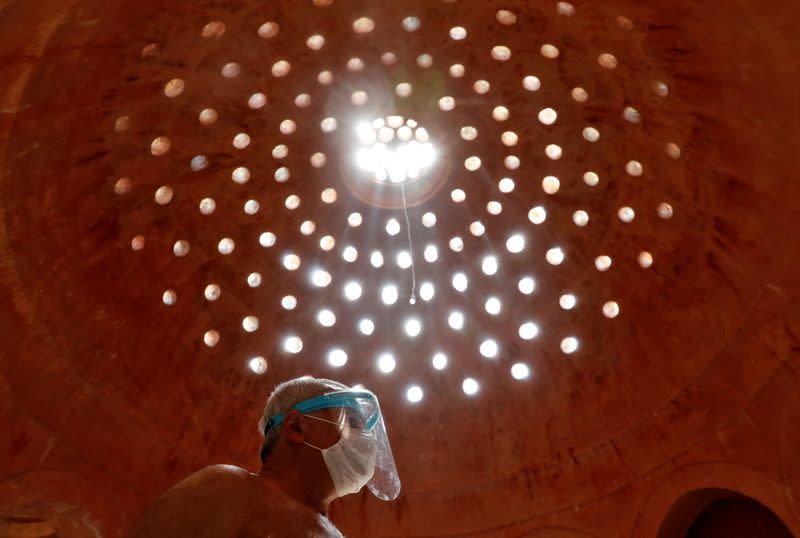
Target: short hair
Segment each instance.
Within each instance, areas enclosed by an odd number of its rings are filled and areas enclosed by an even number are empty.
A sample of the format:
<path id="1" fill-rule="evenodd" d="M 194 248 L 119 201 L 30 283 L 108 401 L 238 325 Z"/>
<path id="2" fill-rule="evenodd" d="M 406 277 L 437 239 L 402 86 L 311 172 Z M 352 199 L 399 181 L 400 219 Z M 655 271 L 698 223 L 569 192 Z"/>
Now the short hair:
<path id="1" fill-rule="evenodd" d="M 320 395 L 339 390 L 346 390 L 351 387 L 330 379 L 302 377 L 289 380 L 277 385 L 267 400 L 264 410 L 258 424 L 259 430 L 264 439 L 260 452 L 260 457 L 263 464 L 272 450 L 279 437 L 280 427 L 274 427 L 266 436 L 264 430 L 269 419 L 273 416 L 280 414 L 286 414 L 295 404 Z"/>

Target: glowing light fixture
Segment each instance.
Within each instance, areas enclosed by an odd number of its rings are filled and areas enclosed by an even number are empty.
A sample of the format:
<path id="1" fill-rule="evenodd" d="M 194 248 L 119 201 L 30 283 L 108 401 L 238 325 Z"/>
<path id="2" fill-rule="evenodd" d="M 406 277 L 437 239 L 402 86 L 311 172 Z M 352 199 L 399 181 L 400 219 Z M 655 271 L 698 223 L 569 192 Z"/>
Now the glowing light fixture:
<path id="1" fill-rule="evenodd" d="M 416 179 L 432 166 L 436 159 L 436 153 L 428 132 L 412 119 L 407 120 L 400 116 L 389 116 L 384 119 L 378 118 L 371 123 L 366 121 L 358 124 L 355 129 L 355 135 L 360 145 L 355 154 L 355 163 L 358 168 L 369 174 L 377 181 L 397 184 Z"/>

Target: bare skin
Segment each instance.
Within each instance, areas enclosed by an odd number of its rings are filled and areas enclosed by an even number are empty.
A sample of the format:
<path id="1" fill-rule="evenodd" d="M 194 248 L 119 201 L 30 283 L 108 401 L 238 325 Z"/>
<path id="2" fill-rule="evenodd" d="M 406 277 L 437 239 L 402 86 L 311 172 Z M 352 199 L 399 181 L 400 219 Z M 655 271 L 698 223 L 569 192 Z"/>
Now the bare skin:
<path id="1" fill-rule="evenodd" d="M 342 538 L 341 534 L 327 517 L 329 505 L 337 495 L 321 453 L 317 449 L 307 446 L 306 442 L 320 448 L 327 448 L 338 442 L 340 435 L 335 425 L 306 417 L 293 410 L 286 414 L 278 441 L 258 474 L 231 465 L 214 465 L 198 471 L 166 492 L 149 507 L 128 534 L 128 538 L 182 537 L 207 538 Z M 328 409 L 314 412 L 314 416 L 330 420 L 336 420 L 336 411 Z"/>

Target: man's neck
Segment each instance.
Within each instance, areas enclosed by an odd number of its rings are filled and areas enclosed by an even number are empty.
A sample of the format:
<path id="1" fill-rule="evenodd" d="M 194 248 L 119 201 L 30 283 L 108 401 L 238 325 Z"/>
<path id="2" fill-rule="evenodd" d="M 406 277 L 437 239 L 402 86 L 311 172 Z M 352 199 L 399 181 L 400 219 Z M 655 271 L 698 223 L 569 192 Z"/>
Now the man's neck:
<path id="1" fill-rule="evenodd" d="M 310 491 L 313 487 L 316 481 L 305 476 L 296 466 L 289 464 L 288 465 L 268 459 L 263 465 L 258 475 L 259 479 L 269 483 L 300 504 L 322 515 L 327 517 L 330 500 L 324 499 L 321 492 Z"/>

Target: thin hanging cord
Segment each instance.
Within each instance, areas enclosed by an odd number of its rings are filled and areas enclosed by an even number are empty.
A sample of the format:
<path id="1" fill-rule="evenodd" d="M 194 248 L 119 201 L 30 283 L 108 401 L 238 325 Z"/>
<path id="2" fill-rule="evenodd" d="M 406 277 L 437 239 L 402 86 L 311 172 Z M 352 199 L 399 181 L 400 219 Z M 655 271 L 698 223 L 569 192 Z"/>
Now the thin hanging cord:
<path id="1" fill-rule="evenodd" d="M 412 305 L 416 303 L 416 281 L 414 257 L 413 242 L 411 232 L 410 222 L 408 214 L 406 197 L 404 183 L 400 183 L 402 195 L 403 207 L 407 228 L 407 234 L 411 259 L 412 286 L 411 295 L 409 302 Z"/>

